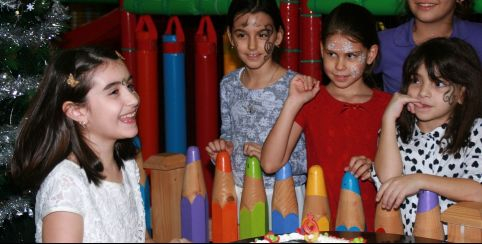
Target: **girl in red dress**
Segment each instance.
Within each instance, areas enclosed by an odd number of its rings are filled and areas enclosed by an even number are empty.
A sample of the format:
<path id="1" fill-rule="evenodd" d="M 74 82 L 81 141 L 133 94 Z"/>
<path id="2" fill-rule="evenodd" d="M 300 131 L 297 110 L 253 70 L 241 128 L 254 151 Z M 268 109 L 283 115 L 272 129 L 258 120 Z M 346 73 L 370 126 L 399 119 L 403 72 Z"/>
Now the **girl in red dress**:
<path id="1" fill-rule="evenodd" d="M 309 77 L 294 79 L 290 87 L 289 95 L 277 121 L 264 144 L 261 157 L 262 166 L 266 173 L 275 172 L 287 162 L 295 144 L 303 131 L 305 135 L 308 167 L 317 164 L 323 166 L 331 214 L 331 229 L 334 230 L 342 178 L 345 171 L 349 171 L 359 179 L 365 217 L 368 231 L 373 231 L 375 211 L 375 202 L 376 190 L 370 178 L 370 172 L 377 147 L 377 136 L 384 110 L 390 99 L 390 95 L 373 88 L 369 78 L 372 66 L 377 59 L 378 49 L 378 41 L 375 21 L 371 13 L 361 6 L 346 3 L 338 6 L 328 15 L 323 28 L 321 44 L 324 71 L 330 82 L 325 86 Z"/>

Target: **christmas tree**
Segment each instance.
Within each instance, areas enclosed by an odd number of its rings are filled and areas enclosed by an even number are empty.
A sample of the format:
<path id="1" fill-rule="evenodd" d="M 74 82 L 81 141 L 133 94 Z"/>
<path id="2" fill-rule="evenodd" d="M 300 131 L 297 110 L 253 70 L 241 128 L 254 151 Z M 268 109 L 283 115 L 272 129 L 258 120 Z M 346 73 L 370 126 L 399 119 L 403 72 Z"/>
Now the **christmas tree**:
<path id="1" fill-rule="evenodd" d="M 67 9 L 56 0 L 0 0 L 0 242 L 34 242 L 35 225 L 33 220 L 35 195 L 31 192 L 17 193 L 14 189 L 8 175 L 9 163 L 12 156 L 18 125 L 39 82 L 53 48 L 52 42 L 66 29 L 66 20 L 68 20 Z"/>

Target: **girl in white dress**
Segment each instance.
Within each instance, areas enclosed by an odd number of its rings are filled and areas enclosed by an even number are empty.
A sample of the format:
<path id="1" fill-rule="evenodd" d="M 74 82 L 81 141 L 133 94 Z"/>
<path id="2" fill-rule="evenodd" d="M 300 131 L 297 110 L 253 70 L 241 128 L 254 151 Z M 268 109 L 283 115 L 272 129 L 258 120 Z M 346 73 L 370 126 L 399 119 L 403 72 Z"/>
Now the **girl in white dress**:
<path id="1" fill-rule="evenodd" d="M 136 113 L 139 105 L 139 98 L 134 89 L 132 78 L 119 53 L 110 50 L 95 48 L 81 48 L 61 51 L 49 65 L 35 97 L 30 106 L 20 127 L 11 168 L 11 172 L 15 183 L 23 189 L 37 191 L 35 208 L 36 242 L 146 242 L 145 216 L 139 186 L 139 170 L 134 159 L 136 152 L 131 139 L 137 135 Z"/>

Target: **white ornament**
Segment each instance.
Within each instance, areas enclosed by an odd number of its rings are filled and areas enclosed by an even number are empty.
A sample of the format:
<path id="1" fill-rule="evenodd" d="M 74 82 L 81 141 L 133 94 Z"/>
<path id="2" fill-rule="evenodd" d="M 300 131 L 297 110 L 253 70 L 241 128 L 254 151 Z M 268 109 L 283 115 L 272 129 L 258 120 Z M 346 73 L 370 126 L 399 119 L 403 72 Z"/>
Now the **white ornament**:
<path id="1" fill-rule="evenodd" d="M 33 11 L 34 9 L 34 3 L 30 3 L 28 4 L 27 5 L 27 10 L 29 11 Z"/>

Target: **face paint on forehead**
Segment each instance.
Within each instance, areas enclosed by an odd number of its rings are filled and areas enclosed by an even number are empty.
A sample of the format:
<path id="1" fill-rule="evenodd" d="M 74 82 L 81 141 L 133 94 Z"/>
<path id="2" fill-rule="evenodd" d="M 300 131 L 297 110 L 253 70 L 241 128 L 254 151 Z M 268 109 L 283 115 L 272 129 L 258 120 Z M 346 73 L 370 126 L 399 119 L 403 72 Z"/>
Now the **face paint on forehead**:
<path id="1" fill-rule="evenodd" d="M 251 26 L 258 27 L 258 17 L 250 13 L 246 13 L 238 16 L 235 18 L 234 23 L 238 21 L 238 20 L 242 21 L 241 26 L 242 28 L 246 28 L 247 26 Z"/>
<path id="2" fill-rule="evenodd" d="M 348 53 L 355 52 L 352 42 L 345 40 L 341 41 L 337 40 L 333 41 L 329 41 L 328 46 L 327 44 L 328 50 L 335 51 L 340 51 L 344 53 Z"/>

